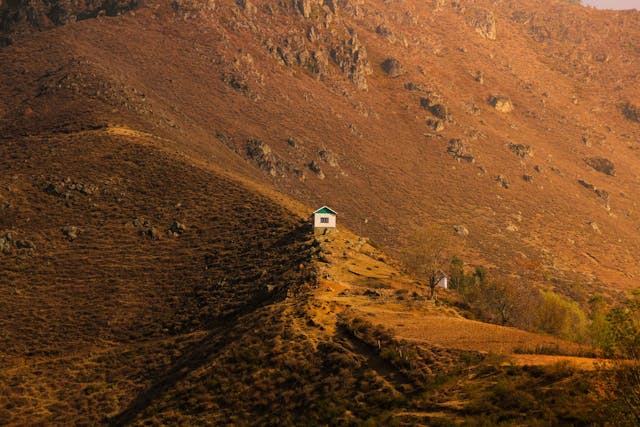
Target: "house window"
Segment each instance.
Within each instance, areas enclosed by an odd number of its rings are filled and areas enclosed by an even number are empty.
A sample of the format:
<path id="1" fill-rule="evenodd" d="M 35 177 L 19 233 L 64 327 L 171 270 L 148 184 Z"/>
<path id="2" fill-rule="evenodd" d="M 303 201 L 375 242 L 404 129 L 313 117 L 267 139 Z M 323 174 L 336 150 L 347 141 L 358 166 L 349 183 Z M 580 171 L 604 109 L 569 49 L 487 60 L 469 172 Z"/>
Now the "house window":
<path id="1" fill-rule="evenodd" d="M 329 218 L 327 217 L 321 217 L 320 220 L 320 222 L 324 224 L 328 224 L 329 222 Z"/>

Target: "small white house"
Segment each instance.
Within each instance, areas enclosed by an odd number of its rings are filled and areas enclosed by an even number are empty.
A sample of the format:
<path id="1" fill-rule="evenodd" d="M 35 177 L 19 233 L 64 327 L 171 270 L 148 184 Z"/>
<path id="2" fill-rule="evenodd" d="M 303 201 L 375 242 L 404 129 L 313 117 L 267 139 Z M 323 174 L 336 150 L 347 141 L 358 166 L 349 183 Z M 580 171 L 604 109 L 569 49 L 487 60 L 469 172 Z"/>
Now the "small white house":
<path id="1" fill-rule="evenodd" d="M 448 278 L 446 274 L 443 274 L 442 276 L 437 283 L 436 286 L 444 289 L 448 289 Z"/>
<path id="2" fill-rule="evenodd" d="M 325 234 L 337 231 L 336 225 L 337 223 L 337 212 L 326 206 L 324 206 L 317 210 L 313 214 L 313 227 L 315 235 L 321 234 Z"/>

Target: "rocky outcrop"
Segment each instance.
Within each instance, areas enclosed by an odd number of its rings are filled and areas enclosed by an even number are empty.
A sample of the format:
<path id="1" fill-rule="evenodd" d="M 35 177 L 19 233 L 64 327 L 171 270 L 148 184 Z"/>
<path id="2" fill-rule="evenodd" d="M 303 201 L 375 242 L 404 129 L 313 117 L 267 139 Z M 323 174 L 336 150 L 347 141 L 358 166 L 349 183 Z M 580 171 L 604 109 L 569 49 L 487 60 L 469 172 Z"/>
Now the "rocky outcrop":
<path id="1" fill-rule="evenodd" d="M 399 77 L 406 73 L 406 71 L 399 60 L 395 58 L 391 57 L 385 60 L 381 65 L 382 69 L 388 77 L 395 78 Z"/>
<path id="2" fill-rule="evenodd" d="M 611 176 L 615 176 L 616 171 L 615 166 L 613 162 L 606 158 L 596 157 L 591 158 L 586 158 L 585 163 L 597 171 L 605 174 Z"/>
<path id="3" fill-rule="evenodd" d="M 252 139 L 247 142 L 247 148 L 246 152 L 248 157 L 261 169 L 271 176 L 273 177 L 284 176 L 288 167 L 287 163 L 283 161 L 277 156 L 273 152 L 269 145 L 257 139 Z"/>
<path id="4" fill-rule="evenodd" d="M 33 31 L 40 31 L 74 22 L 99 16 L 116 16 L 138 7 L 138 0 L 54 0 L 50 1 L 40 0 L 15 0 L 13 1 L 0 1 L 0 47 L 8 45 L 21 36 Z"/>
<path id="5" fill-rule="evenodd" d="M 511 142 L 510 141 L 507 145 L 509 149 L 510 150 L 519 157 L 523 159 L 534 156 L 533 155 L 533 151 L 531 147 L 531 146 L 523 144 L 515 144 Z"/>
<path id="6" fill-rule="evenodd" d="M 341 69 L 342 73 L 354 83 L 360 90 L 367 90 L 367 81 L 366 77 L 374 72 L 368 60 L 366 48 L 360 42 L 355 32 L 352 32 L 352 36 L 348 40 L 341 43 L 331 49 L 330 55 L 337 66 Z"/>
<path id="7" fill-rule="evenodd" d="M 315 50 L 308 48 L 303 36 L 295 36 L 286 37 L 276 42 L 270 39 L 265 42 L 265 45 L 274 58 L 283 65 L 290 67 L 297 65 L 304 68 L 313 74 L 321 76 L 326 75 L 329 71 L 329 58 L 327 53 L 320 48 Z M 310 32 L 311 38 L 314 38 L 317 33 L 310 27 Z"/>

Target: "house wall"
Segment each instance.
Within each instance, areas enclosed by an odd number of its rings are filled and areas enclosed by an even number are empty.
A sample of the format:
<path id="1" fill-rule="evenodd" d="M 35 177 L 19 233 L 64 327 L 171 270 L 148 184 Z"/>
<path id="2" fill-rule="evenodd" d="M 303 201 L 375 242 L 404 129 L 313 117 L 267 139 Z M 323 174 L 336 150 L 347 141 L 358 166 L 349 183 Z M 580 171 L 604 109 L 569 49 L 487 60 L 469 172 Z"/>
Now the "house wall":
<path id="1" fill-rule="evenodd" d="M 314 214 L 314 219 L 313 224 L 314 228 L 334 228 L 336 227 L 337 219 L 336 215 L 328 214 Z M 328 218 L 329 222 L 327 223 L 323 223 L 321 222 L 321 218 Z"/>

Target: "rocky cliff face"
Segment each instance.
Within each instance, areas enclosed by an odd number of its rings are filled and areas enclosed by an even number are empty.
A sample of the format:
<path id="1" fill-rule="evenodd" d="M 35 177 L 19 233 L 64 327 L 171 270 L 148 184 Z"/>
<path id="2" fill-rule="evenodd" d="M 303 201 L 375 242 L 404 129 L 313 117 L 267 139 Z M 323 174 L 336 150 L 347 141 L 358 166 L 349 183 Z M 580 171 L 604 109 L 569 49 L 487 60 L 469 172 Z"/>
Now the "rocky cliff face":
<path id="1" fill-rule="evenodd" d="M 134 9 L 138 6 L 138 0 L 56 0 L 52 1 L 40 0 L 0 0 L 0 47 L 10 44 L 17 38 L 29 32 L 42 30 L 56 26 L 63 25 L 80 20 L 102 16 L 116 16 L 124 12 Z"/>

